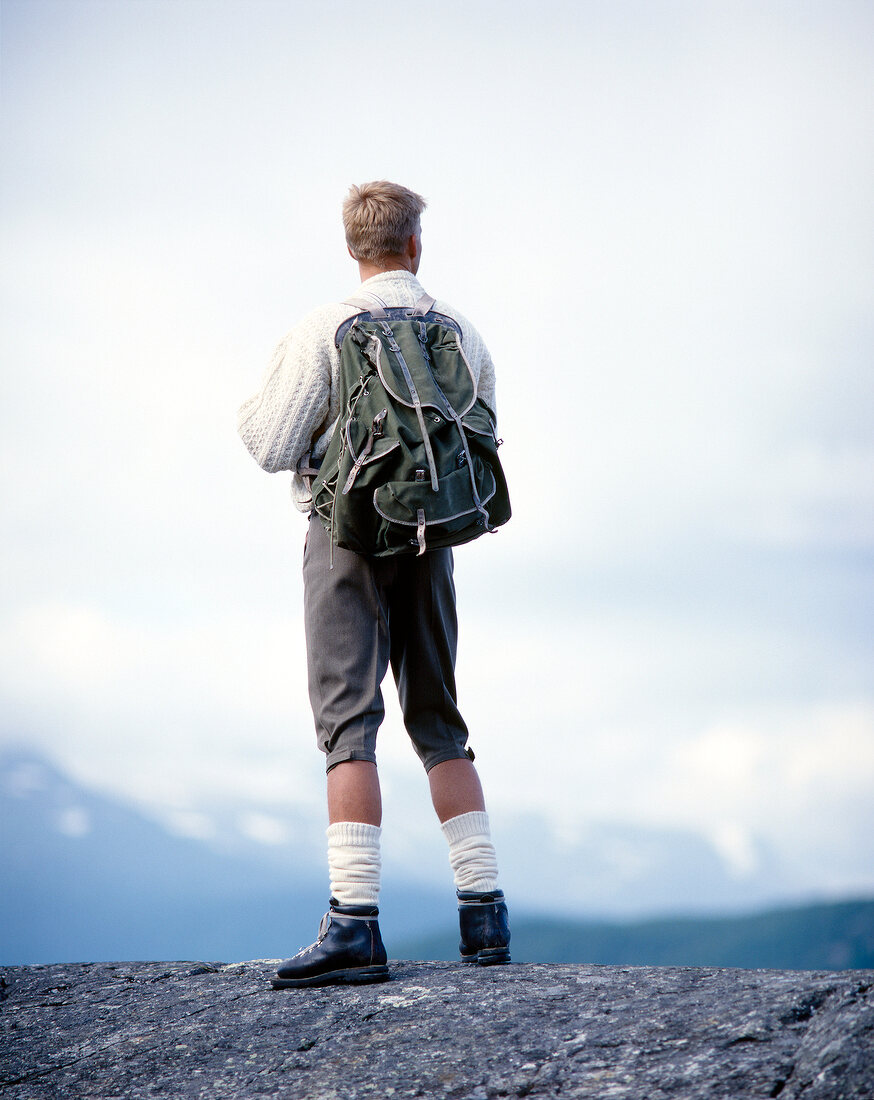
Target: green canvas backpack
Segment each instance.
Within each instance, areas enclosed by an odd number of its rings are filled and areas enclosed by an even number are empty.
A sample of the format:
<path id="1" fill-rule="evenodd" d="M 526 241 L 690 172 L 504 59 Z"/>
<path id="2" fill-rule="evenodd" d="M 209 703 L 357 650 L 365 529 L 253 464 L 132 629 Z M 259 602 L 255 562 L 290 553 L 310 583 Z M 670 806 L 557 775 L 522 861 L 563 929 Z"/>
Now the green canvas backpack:
<path id="1" fill-rule="evenodd" d="M 341 414 L 317 475 L 311 484 L 314 507 L 335 545 L 374 557 L 410 553 L 465 543 L 506 523 L 511 514 L 506 482 L 498 455 L 494 414 L 478 396 L 476 381 L 462 347 L 460 327 L 453 318 L 433 312 L 434 299 L 424 295 L 414 307 L 387 307 L 361 298 L 348 301 L 362 311 L 341 324 L 334 339 L 340 351 Z"/>

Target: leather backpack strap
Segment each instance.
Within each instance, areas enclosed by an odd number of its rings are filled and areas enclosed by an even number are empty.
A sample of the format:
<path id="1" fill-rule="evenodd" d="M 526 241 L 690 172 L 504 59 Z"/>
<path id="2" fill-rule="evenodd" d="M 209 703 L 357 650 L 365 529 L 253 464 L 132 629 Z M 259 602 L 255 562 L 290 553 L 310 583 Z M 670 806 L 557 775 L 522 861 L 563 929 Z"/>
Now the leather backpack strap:
<path id="1" fill-rule="evenodd" d="M 375 319 L 384 319 L 386 315 L 385 310 L 385 303 L 379 298 L 368 296 L 354 297 L 344 300 L 343 304 L 354 306 L 356 308 L 369 313 Z"/>
<path id="2" fill-rule="evenodd" d="M 374 319 L 378 320 L 385 319 L 387 306 L 382 300 L 370 295 L 364 296 L 348 297 L 343 304 L 352 306 L 363 311 L 369 312 Z M 419 317 L 424 316 L 431 311 L 436 303 L 436 299 L 424 292 L 409 311 L 409 315 Z"/>
<path id="3" fill-rule="evenodd" d="M 412 315 L 417 316 L 425 316 L 433 308 L 436 303 L 436 299 L 424 292 L 412 309 Z"/>

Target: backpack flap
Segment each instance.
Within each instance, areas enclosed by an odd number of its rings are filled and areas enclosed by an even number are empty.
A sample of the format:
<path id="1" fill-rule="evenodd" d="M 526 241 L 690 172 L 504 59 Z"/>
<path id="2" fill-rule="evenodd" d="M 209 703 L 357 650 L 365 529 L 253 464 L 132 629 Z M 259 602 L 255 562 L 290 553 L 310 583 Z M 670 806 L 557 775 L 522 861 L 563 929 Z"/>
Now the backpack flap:
<path id="1" fill-rule="evenodd" d="M 487 516 L 472 500 L 470 471 L 464 467 L 441 477 L 439 491 L 435 493 L 419 481 L 395 481 L 379 486 L 373 493 L 373 508 L 412 547 L 418 546 L 420 554 L 425 549 L 472 540 L 487 529 Z M 476 459 L 479 466 L 475 476 L 481 505 L 486 506 L 495 494 L 497 486 L 492 470 Z M 467 539 L 455 537 L 466 530 L 470 532 Z"/>

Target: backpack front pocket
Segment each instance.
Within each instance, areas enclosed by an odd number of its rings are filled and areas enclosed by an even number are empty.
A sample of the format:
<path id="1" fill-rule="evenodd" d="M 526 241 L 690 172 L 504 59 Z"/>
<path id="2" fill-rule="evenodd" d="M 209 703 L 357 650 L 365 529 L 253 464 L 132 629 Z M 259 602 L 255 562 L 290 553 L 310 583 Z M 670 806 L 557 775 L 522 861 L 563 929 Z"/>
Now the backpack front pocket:
<path id="1" fill-rule="evenodd" d="M 439 491 L 434 492 L 427 481 L 421 482 L 414 481 L 390 482 L 378 487 L 373 494 L 373 504 L 378 514 L 388 522 L 416 529 L 420 524 L 419 512 L 424 510 L 426 527 L 438 528 L 446 533 L 463 529 L 480 510 L 473 499 L 470 472 L 465 467 L 441 478 Z M 482 505 L 486 505 L 495 492 L 496 487 L 493 472 L 477 459 L 476 477 Z"/>

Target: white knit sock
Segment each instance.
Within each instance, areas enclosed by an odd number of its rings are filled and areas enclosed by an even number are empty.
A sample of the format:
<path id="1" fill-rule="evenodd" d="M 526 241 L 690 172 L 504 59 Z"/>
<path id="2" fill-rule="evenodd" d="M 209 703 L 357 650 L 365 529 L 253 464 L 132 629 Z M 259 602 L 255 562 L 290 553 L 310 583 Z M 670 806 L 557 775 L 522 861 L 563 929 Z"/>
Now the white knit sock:
<path id="1" fill-rule="evenodd" d="M 488 893 L 497 889 L 498 871 L 495 849 L 491 841 L 488 814 L 484 811 L 473 811 L 447 820 L 441 827 L 450 845 L 449 858 L 454 873 L 455 885 L 458 890 L 466 892 Z"/>
<path id="2" fill-rule="evenodd" d="M 329 826 L 326 832 L 328 840 L 328 858 L 332 897 L 341 905 L 378 905 L 381 866 L 380 847 L 381 827 L 357 822 L 338 822 Z"/>

